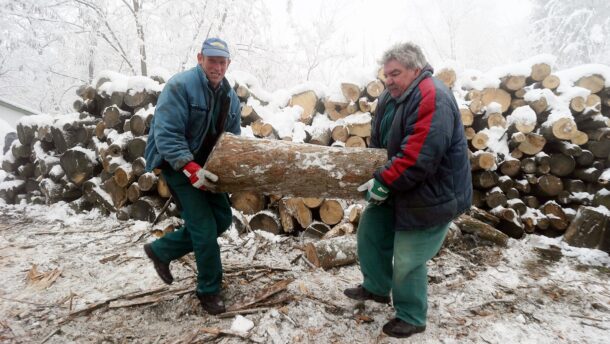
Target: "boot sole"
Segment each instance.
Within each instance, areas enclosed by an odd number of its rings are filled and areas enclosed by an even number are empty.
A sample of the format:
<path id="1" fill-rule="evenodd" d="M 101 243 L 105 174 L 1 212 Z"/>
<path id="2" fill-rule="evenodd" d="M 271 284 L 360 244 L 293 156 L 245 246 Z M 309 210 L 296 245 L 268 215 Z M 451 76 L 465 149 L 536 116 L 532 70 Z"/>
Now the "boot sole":
<path id="1" fill-rule="evenodd" d="M 344 295 L 351 299 L 359 301 L 366 301 L 368 300 L 383 304 L 389 304 L 391 300 L 390 299 L 389 297 L 378 296 L 374 295 L 370 297 L 358 297 L 347 294 L 344 290 Z"/>
<path id="2" fill-rule="evenodd" d="M 152 261 L 156 272 L 159 277 L 164 283 L 169 285 L 173 283 L 173 276 L 169 279 L 163 277 L 161 273 L 160 274 L 156 264 L 157 258 L 154 254 L 149 244 L 145 244 L 147 245 L 144 245 L 144 249 L 145 253 L 150 260 Z"/>

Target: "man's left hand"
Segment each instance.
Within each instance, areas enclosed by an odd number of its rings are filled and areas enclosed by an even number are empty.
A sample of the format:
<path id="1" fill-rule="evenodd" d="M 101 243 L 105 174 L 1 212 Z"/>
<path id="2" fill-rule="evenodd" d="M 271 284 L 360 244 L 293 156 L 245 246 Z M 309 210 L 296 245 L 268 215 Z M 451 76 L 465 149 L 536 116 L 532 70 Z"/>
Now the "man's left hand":
<path id="1" fill-rule="evenodd" d="M 389 196 L 390 189 L 374 178 L 371 179 L 357 188 L 358 191 L 362 192 L 366 191 L 365 199 L 371 203 L 377 204 L 381 204 L 386 201 Z"/>

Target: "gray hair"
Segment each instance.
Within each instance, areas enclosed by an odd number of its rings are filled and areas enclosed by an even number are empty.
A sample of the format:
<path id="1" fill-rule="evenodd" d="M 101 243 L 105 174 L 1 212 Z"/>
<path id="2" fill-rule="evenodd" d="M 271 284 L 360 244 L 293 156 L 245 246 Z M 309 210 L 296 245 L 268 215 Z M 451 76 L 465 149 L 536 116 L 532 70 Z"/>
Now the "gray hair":
<path id="1" fill-rule="evenodd" d="M 385 64 L 391 60 L 396 60 L 407 69 L 423 69 L 427 65 L 427 61 L 420 47 L 412 42 L 408 42 L 406 43 L 399 43 L 393 46 L 389 49 L 385 51 L 382 57 L 380 62 L 382 65 Z"/>

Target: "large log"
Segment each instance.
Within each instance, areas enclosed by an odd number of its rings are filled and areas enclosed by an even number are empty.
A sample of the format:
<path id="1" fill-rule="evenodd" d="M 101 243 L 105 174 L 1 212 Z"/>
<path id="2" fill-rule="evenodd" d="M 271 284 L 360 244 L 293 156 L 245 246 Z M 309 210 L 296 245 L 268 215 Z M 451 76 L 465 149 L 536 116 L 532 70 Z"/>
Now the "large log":
<path id="1" fill-rule="evenodd" d="M 347 235 L 329 239 L 321 240 L 314 243 L 308 243 L 304 248 L 306 258 L 316 266 L 324 269 L 351 264 L 357 261 L 356 239 L 354 235 Z"/>
<path id="2" fill-rule="evenodd" d="M 255 191 L 267 194 L 281 194 L 286 196 L 355 199 L 361 198 L 362 194 L 355 189 L 370 179 L 374 171 L 388 160 L 385 150 L 377 149 L 347 148 L 328 147 L 273 140 L 247 138 L 226 133 L 220 138 L 203 168 L 219 176 L 215 191 L 220 192 Z"/>
<path id="3" fill-rule="evenodd" d="M 610 253 L 610 223 L 608 215 L 602 212 L 597 208 L 582 206 L 578 208 L 576 216 L 567 229 L 564 235 L 564 240 L 569 244 L 573 246 L 599 249 L 604 251 Z"/>
<path id="4" fill-rule="evenodd" d="M 470 216 L 464 214 L 453 220 L 454 223 L 459 227 L 462 232 L 466 233 L 473 234 L 482 239 L 490 241 L 496 244 L 504 247 L 507 246 L 508 240 L 508 236 L 490 225 L 474 218 Z"/>

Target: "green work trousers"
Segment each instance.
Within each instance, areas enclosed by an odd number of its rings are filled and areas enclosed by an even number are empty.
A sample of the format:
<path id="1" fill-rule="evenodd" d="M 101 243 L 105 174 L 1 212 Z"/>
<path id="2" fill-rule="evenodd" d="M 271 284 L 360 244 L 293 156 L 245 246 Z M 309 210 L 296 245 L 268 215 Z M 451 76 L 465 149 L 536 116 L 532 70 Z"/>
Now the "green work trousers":
<path id="1" fill-rule="evenodd" d="M 194 251 L 198 271 L 197 278 L 197 292 L 201 294 L 216 294 L 220 292 L 222 277 L 222 268 L 219 245 L 216 238 L 229 228 L 233 219 L 228 197 L 225 193 L 214 193 L 200 190 L 192 186 L 187 177 L 182 173 L 168 168 L 163 170 L 163 174 L 174 196 L 182 208 L 181 213 L 184 225 L 175 231 L 167 234 L 152 243 L 152 249 L 157 257 L 162 261 L 168 263 Z"/>
<path id="2" fill-rule="evenodd" d="M 413 325 L 422 326 L 426 324 L 427 304 L 427 271 L 426 262 L 436 255 L 440 248 L 449 227 L 449 223 L 440 226 L 419 230 L 395 231 L 394 226 L 394 210 L 392 206 L 385 204 L 377 205 L 369 203 L 362 215 L 357 232 L 358 255 L 364 280 L 362 286 L 367 290 L 377 295 L 388 296 L 391 290 L 396 317 Z"/>

